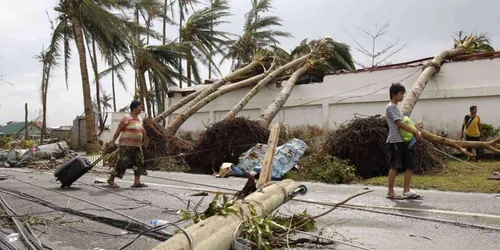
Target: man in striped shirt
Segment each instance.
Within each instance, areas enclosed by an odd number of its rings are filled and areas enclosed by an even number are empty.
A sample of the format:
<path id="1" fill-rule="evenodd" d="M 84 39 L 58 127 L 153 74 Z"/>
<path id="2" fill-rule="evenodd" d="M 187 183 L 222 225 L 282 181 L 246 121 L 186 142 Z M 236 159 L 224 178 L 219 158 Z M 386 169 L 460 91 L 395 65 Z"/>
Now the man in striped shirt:
<path id="1" fill-rule="evenodd" d="M 123 178 L 126 170 L 129 165 L 133 165 L 135 180 L 132 187 L 146 187 L 148 186 L 140 182 L 140 176 L 148 174 L 144 167 L 142 145 L 148 146 L 149 141 L 143 126 L 142 118 L 139 116 L 143 110 L 142 102 L 135 100 L 130 104 L 130 113 L 126 115 L 122 118 L 110 144 L 112 147 L 120 134 L 118 160 L 107 182 L 111 188 L 117 188 L 118 186 L 114 181 L 115 177 Z"/>

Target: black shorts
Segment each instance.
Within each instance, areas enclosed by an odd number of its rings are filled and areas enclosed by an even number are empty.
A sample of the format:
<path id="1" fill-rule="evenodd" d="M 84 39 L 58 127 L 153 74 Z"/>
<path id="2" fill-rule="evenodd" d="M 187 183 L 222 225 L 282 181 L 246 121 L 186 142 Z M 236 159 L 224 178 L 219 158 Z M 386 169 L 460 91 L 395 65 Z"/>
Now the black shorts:
<path id="1" fill-rule="evenodd" d="M 414 162 L 412 154 L 409 148 L 407 143 L 403 142 L 398 142 L 400 143 L 389 143 L 391 155 L 390 168 L 400 170 L 404 171 L 409 170 L 414 170 L 416 169 L 416 165 Z"/>

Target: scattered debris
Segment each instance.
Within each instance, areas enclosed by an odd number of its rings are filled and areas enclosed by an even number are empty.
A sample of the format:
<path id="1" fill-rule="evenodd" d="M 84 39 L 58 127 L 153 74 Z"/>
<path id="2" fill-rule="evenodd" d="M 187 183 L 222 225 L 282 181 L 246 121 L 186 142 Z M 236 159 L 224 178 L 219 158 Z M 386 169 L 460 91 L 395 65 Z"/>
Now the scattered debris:
<path id="1" fill-rule="evenodd" d="M 255 176 L 253 175 L 249 175 L 248 179 L 242 190 L 237 192 L 234 197 L 236 199 L 243 199 L 249 195 L 257 190 L 256 185 Z"/>
<path id="2" fill-rule="evenodd" d="M 285 174 L 298 164 L 300 159 L 308 148 L 308 145 L 303 141 L 295 138 L 276 148 L 276 152 L 273 159 L 272 179 L 282 179 Z M 261 171 L 263 159 L 268 147 L 264 144 L 259 143 L 240 156 L 239 162 L 233 169 L 236 175 L 240 176 L 255 175 Z"/>
<path id="3" fill-rule="evenodd" d="M 493 171 L 492 176 L 491 176 L 486 179 L 491 180 L 500 180 L 500 173 L 498 172 L 494 172 Z"/>
<path id="4" fill-rule="evenodd" d="M 208 196 L 209 194 L 208 193 L 203 191 L 203 192 L 196 193 L 194 194 L 189 195 L 191 196 Z"/>

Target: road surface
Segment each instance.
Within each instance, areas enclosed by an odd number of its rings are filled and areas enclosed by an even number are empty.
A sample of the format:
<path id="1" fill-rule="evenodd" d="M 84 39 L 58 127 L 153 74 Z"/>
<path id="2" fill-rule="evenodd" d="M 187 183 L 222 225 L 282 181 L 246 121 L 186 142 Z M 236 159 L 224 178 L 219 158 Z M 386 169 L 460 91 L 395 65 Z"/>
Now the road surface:
<path id="1" fill-rule="evenodd" d="M 360 191 L 373 188 L 374 192 L 356 198 L 347 203 L 353 207 L 342 207 L 325 216 L 318 219 L 316 232 L 339 241 L 371 249 L 500 249 L 500 198 L 493 194 L 461 193 L 417 190 L 425 196 L 423 200 L 394 201 L 385 198 L 386 190 L 382 187 L 370 187 L 354 185 L 329 185 L 317 183 L 304 183 L 308 188 L 308 193 L 281 206 L 278 212 L 286 214 L 307 210 L 310 215 L 323 213 L 330 208 L 329 204 L 340 201 Z M 218 179 L 211 176 L 176 173 L 152 172 L 142 180 L 150 187 L 142 189 L 129 188 L 134 177 L 129 171 L 123 180 L 116 179 L 120 189 L 106 189 L 103 183 L 94 183 L 107 177 L 106 170 L 101 168 L 84 176 L 69 189 L 61 190 L 51 171 L 37 171 L 29 169 L 0 169 L 0 175 L 7 175 L 8 179 L 0 181 L 0 188 L 26 193 L 51 202 L 60 206 L 82 211 L 96 215 L 130 221 L 132 218 L 147 224 L 152 218 L 175 222 L 183 217 L 176 212 L 181 209 L 192 208 L 202 200 L 197 211 L 202 211 L 213 196 L 191 196 L 204 190 L 211 191 L 219 190 L 234 193 L 229 190 L 241 190 L 246 180 L 239 178 Z M 0 192 L 0 195 L 20 214 L 31 215 L 35 230 L 42 242 L 53 249 L 70 250 L 104 250 L 119 249 L 135 238 L 137 234 L 131 234 L 122 229 L 64 213 Z M 161 242 L 154 239 L 142 236 L 126 249 L 150 249 Z M 107 207 L 129 216 L 125 217 L 67 195 Z M 326 249 L 357 249 L 343 244 L 337 244 Z M 4 233 L 8 233 L 9 229 L 2 225 Z M 174 228 L 168 228 L 166 232 L 174 232 Z"/>

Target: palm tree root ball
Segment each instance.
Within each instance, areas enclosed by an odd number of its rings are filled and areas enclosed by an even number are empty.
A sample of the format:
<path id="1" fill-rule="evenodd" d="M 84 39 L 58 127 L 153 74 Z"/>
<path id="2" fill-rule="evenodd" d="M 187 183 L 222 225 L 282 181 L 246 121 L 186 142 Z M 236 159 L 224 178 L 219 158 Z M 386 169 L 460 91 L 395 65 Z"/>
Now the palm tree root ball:
<path id="1" fill-rule="evenodd" d="M 387 175 L 389 169 L 390 159 L 390 152 L 386 141 L 388 134 L 388 127 L 385 119 L 378 117 L 371 117 L 367 118 L 357 118 L 353 120 L 348 124 L 342 126 L 329 135 L 323 147 L 326 153 L 338 158 L 348 160 L 355 166 L 358 174 L 364 178 L 369 178 L 378 176 Z M 423 173 L 432 169 L 443 165 L 442 159 L 438 156 L 431 143 L 423 141 L 419 141 L 411 148 L 417 168 L 417 173 Z"/>
<path id="2" fill-rule="evenodd" d="M 186 156 L 186 161 L 189 165 L 192 172 L 208 174 L 219 171 L 220 166 L 225 162 L 230 162 L 234 164 L 238 164 L 238 157 L 243 153 L 254 146 L 258 143 L 267 143 L 269 135 L 269 130 L 256 121 L 249 120 L 241 116 L 236 118 L 222 121 L 214 124 L 210 127 L 201 135 L 200 139 L 190 154 Z"/>

